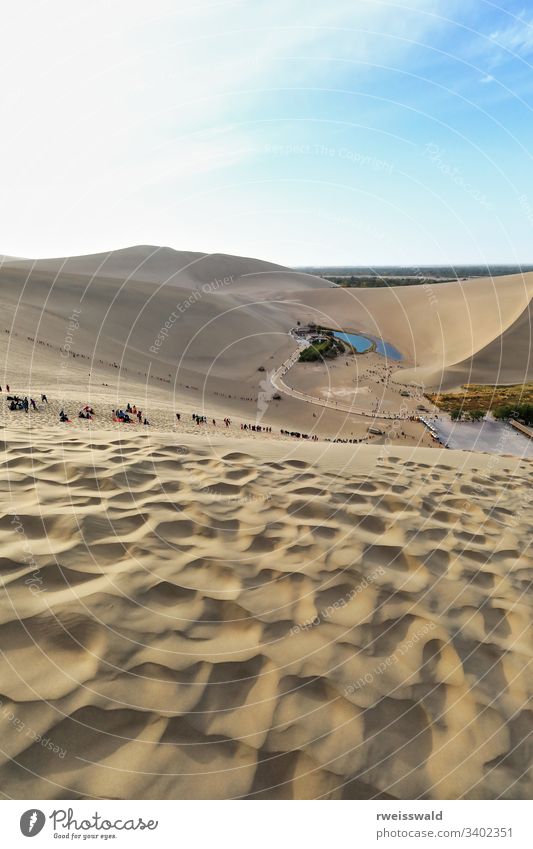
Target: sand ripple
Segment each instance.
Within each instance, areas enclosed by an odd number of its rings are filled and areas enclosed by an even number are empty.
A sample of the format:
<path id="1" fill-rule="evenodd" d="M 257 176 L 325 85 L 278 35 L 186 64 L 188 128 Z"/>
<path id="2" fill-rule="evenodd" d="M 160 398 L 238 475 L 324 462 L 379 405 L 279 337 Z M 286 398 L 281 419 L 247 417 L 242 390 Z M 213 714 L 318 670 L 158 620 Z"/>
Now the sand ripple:
<path id="1" fill-rule="evenodd" d="M 3 457 L 0 635 L 3 652 L 0 664 L 1 781 L 4 794 L 18 798 L 112 797 L 117 798 L 448 798 L 530 798 L 533 790 L 528 743 L 532 722 L 531 632 L 533 557 L 527 543 L 532 516 L 527 463 L 499 469 L 504 486 L 484 470 L 487 458 L 477 458 L 478 468 L 462 468 L 455 452 L 447 452 L 445 466 L 424 454 L 373 459 L 370 472 L 356 460 L 335 471 L 324 462 L 308 463 L 304 451 L 261 458 L 252 443 L 208 445 L 191 440 L 180 453 L 161 436 L 110 441 L 108 435 L 74 436 L 52 449 L 45 436 L 7 435 Z"/>

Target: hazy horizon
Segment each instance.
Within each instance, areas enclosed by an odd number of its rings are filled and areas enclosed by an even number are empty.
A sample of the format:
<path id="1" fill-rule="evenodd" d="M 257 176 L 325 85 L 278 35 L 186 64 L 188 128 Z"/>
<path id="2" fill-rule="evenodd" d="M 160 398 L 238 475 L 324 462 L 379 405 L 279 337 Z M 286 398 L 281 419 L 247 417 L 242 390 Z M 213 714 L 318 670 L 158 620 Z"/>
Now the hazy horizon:
<path id="1" fill-rule="evenodd" d="M 295 270 L 329 270 L 333 271 L 348 270 L 356 270 L 360 271 L 396 269 L 402 270 L 415 269 L 433 269 L 437 268 L 460 269 L 486 267 L 487 269 L 496 268 L 518 269 L 524 271 L 533 270 L 533 261 L 513 262 L 492 261 L 476 262 L 449 261 L 419 262 L 378 262 L 374 263 L 348 262 L 331 262 L 297 263 L 286 266 Z M 110 254 L 117 251 L 125 251 L 141 247 L 154 248 L 155 253 L 159 250 L 169 250 L 179 253 L 186 253 L 191 252 L 203 254 L 207 257 L 218 254 L 232 255 L 225 251 L 190 251 L 184 247 L 174 247 L 170 245 L 154 245 L 143 242 L 136 244 L 129 244 L 114 248 L 92 250 L 81 254 L 68 254 L 64 253 L 35 256 L 17 256 L 5 253 L 0 254 L 0 264 L 5 261 L 32 261 L 37 262 L 41 260 L 64 259 L 72 257 Z M 277 261 L 265 256 L 255 256 L 250 258 L 276 263 Z M 241 257 L 251 256 L 247 254 L 234 254 Z"/>

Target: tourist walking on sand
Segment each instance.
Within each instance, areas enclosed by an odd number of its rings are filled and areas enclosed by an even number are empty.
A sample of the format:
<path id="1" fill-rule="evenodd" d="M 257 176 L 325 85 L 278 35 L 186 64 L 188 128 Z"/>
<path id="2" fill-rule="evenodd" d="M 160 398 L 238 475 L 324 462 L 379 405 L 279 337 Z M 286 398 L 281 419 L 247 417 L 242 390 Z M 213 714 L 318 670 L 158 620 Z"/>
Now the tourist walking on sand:
<path id="1" fill-rule="evenodd" d="M 37 407 L 34 399 L 32 398 L 30 398 L 30 402 L 33 410 L 37 411 Z"/>
<path id="2" fill-rule="evenodd" d="M 41 394 L 41 402 L 44 403 L 48 403 L 48 400 L 46 394 Z"/>

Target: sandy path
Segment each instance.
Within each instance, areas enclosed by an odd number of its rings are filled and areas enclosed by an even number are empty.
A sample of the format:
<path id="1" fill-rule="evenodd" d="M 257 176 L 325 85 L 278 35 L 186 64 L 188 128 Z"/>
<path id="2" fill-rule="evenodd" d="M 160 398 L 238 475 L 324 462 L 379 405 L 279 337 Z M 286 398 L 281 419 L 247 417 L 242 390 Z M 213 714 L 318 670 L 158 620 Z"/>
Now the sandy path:
<path id="1" fill-rule="evenodd" d="M 437 410 L 427 399 L 422 396 L 413 401 L 401 412 L 402 398 L 395 399 L 397 409 L 389 413 L 382 412 L 379 405 L 380 401 L 379 388 L 376 381 L 372 391 L 365 398 L 372 402 L 373 406 L 361 407 L 356 387 L 346 386 L 346 382 L 342 382 L 340 391 L 344 394 L 353 396 L 352 403 L 348 404 L 333 398 L 325 398 L 317 395 L 304 392 L 288 384 L 284 379 L 292 368 L 298 364 L 301 348 L 297 349 L 272 374 L 270 380 L 275 389 L 297 399 L 322 407 L 348 413 L 354 416 L 387 421 L 396 420 L 405 420 L 416 414 L 415 405 L 417 401 L 423 400 L 425 405 L 432 409 Z M 387 381 L 389 377 L 386 366 L 380 362 L 375 370 L 382 376 L 387 375 Z M 324 364 L 325 374 L 321 382 L 325 382 L 331 379 L 331 366 Z M 342 358 L 340 362 L 346 362 L 346 358 Z M 365 361 L 371 356 L 366 354 Z"/>

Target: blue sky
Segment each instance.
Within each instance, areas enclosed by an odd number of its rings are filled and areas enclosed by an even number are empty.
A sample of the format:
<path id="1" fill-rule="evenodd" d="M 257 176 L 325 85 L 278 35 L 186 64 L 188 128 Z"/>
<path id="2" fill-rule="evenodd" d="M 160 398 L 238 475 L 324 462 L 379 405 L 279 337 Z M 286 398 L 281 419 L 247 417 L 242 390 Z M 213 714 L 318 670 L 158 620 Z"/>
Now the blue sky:
<path id="1" fill-rule="evenodd" d="M 291 265 L 334 264 L 533 263 L 533 71 L 533 10 L 520 3 L 490 3 L 483 0 L 329 0 L 245 0 L 233 2 L 97 1 L 83 5 L 64 0 L 18 4 L 6 3 L 1 71 L 2 157 L 1 251 L 10 255 L 46 256 L 93 252 L 140 243 L 168 245 L 177 249 L 252 255 Z"/>

